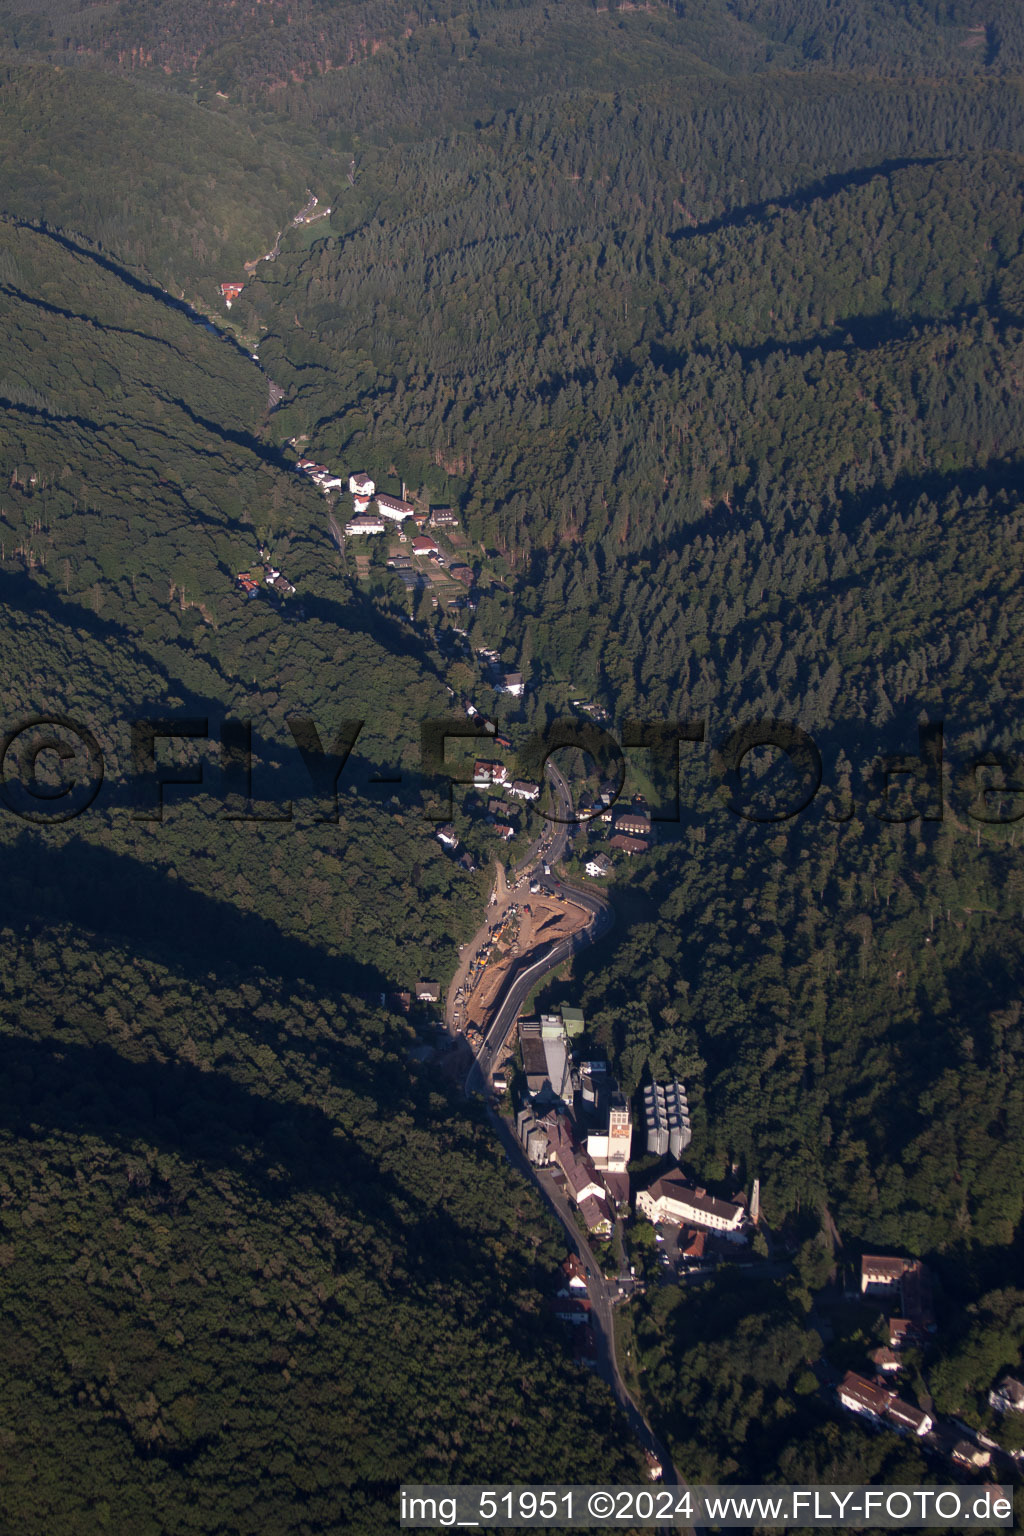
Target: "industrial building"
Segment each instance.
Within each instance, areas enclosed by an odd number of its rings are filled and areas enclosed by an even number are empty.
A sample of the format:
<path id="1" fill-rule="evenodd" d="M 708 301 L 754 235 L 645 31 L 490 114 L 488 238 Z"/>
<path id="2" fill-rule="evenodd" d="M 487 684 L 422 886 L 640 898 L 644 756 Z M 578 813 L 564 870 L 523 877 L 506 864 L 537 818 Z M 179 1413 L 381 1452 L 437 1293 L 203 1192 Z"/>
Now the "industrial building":
<path id="1" fill-rule="evenodd" d="M 645 1087 L 643 1098 L 648 1153 L 663 1156 L 667 1153 L 678 1160 L 692 1140 L 691 1122 L 685 1086 L 677 1079 L 664 1084 L 653 1083 Z"/>
<path id="2" fill-rule="evenodd" d="M 543 1027 L 541 1021 L 521 1021 L 519 1027 L 520 1042 L 527 1089 L 530 1098 L 555 1097 L 571 1107 L 573 1096 L 569 1055 L 560 1024 L 556 1035 L 542 1033 Z"/>

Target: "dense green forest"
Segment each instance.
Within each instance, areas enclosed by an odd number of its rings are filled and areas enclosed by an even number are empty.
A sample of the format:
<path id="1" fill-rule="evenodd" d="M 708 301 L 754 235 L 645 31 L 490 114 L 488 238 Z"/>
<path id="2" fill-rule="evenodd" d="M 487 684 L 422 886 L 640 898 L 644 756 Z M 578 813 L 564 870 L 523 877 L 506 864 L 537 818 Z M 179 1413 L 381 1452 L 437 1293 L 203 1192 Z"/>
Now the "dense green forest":
<path id="1" fill-rule="evenodd" d="M 628 1090 L 667 1070 L 686 1076 L 694 1112 L 693 1172 L 725 1191 L 760 1177 L 766 1222 L 797 1254 L 791 1281 L 657 1294 L 635 1317 L 642 1394 L 690 1476 L 915 1482 L 917 1453 L 824 1419 L 807 1377 L 819 1345 L 807 1303 L 831 1265 L 868 1246 L 921 1254 L 940 1278 L 941 1332 L 922 1378 L 942 1411 L 980 1415 L 993 1375 L 1022 1361 L 1020 1276 L 1024 1138 L 1019 791 L 981 798 L 964 765 L 986 751 L 1021 756 L 1024 17 L 1018 4 L 690 0 L 645 11 L 565 4 L 74 5 L 14 0 L 0 14 L 0 296 L 7 344 L 0 370 L 0 566 L 5 726 L 42 711 L 81 720 L 101 742 L 108 778 L 87 815 L 39 827 L 5 812 L 2 1184 L 5 1510 L 27 1532 L 387 1529 L 399 1479 L 636 1477 L 632 1444 L 603 1387 L 569 1362 L 540 1305 L 560 1249 L 536 1202 L 444 1076 L 411 1060 L 418 1024 L 378 1008 L 379 993 L 452 971 L 490 885 L 446 856 L 420 811 L 419 722 L 486 688 L 429 600 L 410 606 L 377 563 L 362 582 L 333 545 L 324 498 L 291 471 L 293 436 L 324 461 L 455 505 L 482 581 L 468 636 L 524 671 L 526 698 L 500 712 L 517 742 L 587 697 L 610 719 L 706 720 L 705 744 L 683 746 L 682 821 L 663 822 L 652 854 L 617 868 L 610 941 L 577 961 L 570 987 Z M 719 749 L 739 721 L 795 720 L 822 751 L 824 788 L 797 818 L 743 821 L 723 805 Z M 176 757 L 204 782 L 169 791 L 162 823 L 132 816 L 130 722 L 142 716 L 209 723 Z M 925 784 L 880 801 L 879 756 L 914 751 L 921 720 L 944 722 L 945 806 Z M 330 743 L 346 721 L 365 722 L 334 797 L 313 793 L 288 720 L 300 715 Z M 226 819 L 219 735 L 226 717 L 253 721 L 255 821 Z M 774 816 L 792 788 L 766 751 L 743 767 L 753 803 Z M 234 580 L 263 550 L 297 590 L 246 602 Z M 269 250 L 227 316 L 216 289 Z M 305 230 L 288 227 L 311 189 L 333 213 Z"/>

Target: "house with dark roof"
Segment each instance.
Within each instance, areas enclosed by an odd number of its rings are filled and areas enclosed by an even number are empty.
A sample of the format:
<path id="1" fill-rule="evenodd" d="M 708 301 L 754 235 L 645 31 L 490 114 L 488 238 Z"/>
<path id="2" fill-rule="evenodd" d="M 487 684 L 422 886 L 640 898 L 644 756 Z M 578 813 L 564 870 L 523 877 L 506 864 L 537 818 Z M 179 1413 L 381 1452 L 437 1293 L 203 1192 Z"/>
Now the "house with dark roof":
<path id="1" fill-rule="evenodd" d="M 647 1190 L 638 1192 L 636 1199 L 637 1212 L 653 1223 L 685 1224 L 720 1232 L 732 1236 L 740 1236 L 745 1216 L 745 1207 L 707 1195 L 706 1189 L 690 1186 L 677 1174 L 667 1174 L 656 1180 Z"/>
<path id="2" fill-rule="evenodd" d="M 648 851 L 648 843 L 641 839 L 618 834 L 610 837 L 608 846 L 614 850 L 625 854 L 629 857 Z"/>
<path id="3" fill-rule="evenodd" d="M 879 1423 L 888 1425 L 901 1433 L 922 1437 L 930 1431 L 934 1422 L 930 1415 L 900 1399 L 894 1391 L 871 1383 L 854 1372 L 849 1372 L 836 1390 L 840 1403 L 847 1408 Z"/>
<path id="4" fill-rule="evenodd" d="M 989 1394 L 989 1402 L 991 1407 L 1000 1413 L 1012 1412 L 1024 1412 L 1024 1383 L 1007 1374 Z"/>

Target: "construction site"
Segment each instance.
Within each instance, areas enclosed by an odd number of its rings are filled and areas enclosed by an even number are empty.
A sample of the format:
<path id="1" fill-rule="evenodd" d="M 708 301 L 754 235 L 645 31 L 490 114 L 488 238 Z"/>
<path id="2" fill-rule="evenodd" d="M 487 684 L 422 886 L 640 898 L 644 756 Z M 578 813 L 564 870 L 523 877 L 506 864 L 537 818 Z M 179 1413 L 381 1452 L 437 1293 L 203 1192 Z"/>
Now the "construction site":
<path id="1" fill-rule="evenodd" d="M 457 1029 L 464 1030 L 472 1046 L 485 1035 L 512 971 L 528 956 L 549 944 L 566 938 L 585 927 L 591 915 L 560 893 L 542 891 L 521 902 L 512 899 L 500 912 L 483 943 L 464 959 L 452 998 L 452 1021 Z"/>

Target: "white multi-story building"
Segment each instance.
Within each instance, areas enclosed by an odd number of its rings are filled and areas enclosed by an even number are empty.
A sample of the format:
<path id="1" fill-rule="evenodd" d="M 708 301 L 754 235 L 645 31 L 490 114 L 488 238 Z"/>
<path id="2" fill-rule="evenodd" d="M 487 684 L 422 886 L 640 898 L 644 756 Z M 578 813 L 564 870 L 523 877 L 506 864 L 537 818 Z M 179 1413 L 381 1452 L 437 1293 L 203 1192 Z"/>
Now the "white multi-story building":
<path id="1" fill-rule="evenodd" d="M 379 512 L 384 516 L 399 523 L 413 515 L 414 507 L 408 502 L 383 493 L 378 493 L 376 499 Z"/>
<path id="2" fill-rule="evenodd" d="M 745 1213 L 743 1207 L 708 1195 L 706 1189 L 690 1187 L 679 1175 L 668 1174 L 655 1181 L 648 1190 L 639 1192 L 636 1198 L 636 1211 L 653 1223 L 688 1224 L 733 1235 L 740 1235 Z"/>

